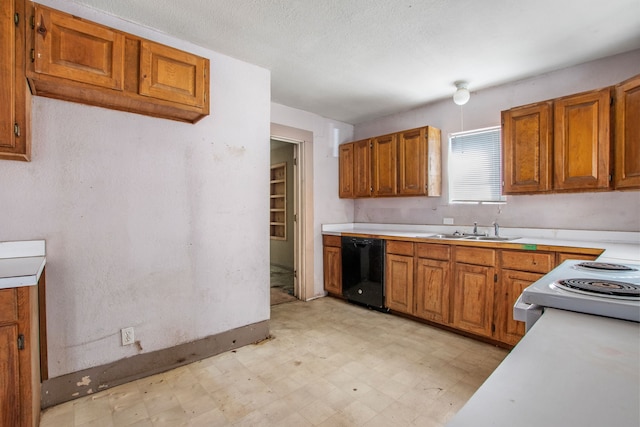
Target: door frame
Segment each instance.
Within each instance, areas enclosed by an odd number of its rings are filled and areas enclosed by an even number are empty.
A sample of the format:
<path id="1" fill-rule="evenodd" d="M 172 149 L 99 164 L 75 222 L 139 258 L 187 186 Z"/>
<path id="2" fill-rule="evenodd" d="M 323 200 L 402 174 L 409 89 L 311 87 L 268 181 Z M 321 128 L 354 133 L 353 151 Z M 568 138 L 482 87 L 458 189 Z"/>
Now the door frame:
<path id="1" fill-rule="evenodd" d="M 306 301 L 314 298 L 314 273 L 313 206 L 313 151 L 310 145 L 314 136 L 311 132 L 278 124 L 272 123 L 270 139 L 294 144 L 294 158 L 297 159 L 294 168 L 294 212 L 296 216 L 293 233 L 294 243 L 294 268 L 296 275 L 294 282 L 294 295 L 301 300 Z"/>

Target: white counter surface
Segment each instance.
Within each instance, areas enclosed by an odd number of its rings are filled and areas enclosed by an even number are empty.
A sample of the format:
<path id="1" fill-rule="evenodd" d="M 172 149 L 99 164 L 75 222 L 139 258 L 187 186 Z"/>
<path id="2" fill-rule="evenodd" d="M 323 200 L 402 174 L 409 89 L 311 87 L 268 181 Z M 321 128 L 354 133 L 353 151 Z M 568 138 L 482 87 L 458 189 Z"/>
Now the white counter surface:
<path id="1" fill-rule="evenodd" d="M 0 242 L 0 289 L 11 288 L 25 286 L 33 286 L 37 284 L 46 263 L 45 250 L 45 244 L 44 240 L 39 240 L 35 241 L 9 242 Z"/>
<path id="2" fill-rule="evenodd" d="M 640 262 L 640 232 L 593 231 L 589 230 L 536 229 L 524 228 L 508 228 L 504 227 L 500 229 L 500 236 L 511 237 L 518 237 L 518 239 L 498 243 L 505 243 L 517 245 L 529 246 L 525 249 L 531 249 L 531 245 L 542 245 L 584 248 L 595 248 L 605 250 L 597 260 L 611 262 Z M 395 237 L 402 237 L 427 238 L 431 235 L 441 233 L 453 233 L 457 231 L 464 233 L 472 233 L 472 226 L 465 226 L 389 224 L 359 223 L 346 223 L 342 224 L 323 224 L 321 233 L 339 235 L 346 233 L 368 234 Z M 479 226 L 478 231 L 493 235 L 493 227 Z M 461 240 L 429 239 L 430 242 L 452 243 Z"/>
<path id="3" fill-rule="evenodd" d="M 561 427 L 571 426 L 592 427 L 612 426 L 621 427 L 638 427 L 640 423 L 640 323 L 626 321 L 547 308 L 544 314 L 466 404 L 447 425 L 447 427 L 491 426 L 498 427 Z"/>

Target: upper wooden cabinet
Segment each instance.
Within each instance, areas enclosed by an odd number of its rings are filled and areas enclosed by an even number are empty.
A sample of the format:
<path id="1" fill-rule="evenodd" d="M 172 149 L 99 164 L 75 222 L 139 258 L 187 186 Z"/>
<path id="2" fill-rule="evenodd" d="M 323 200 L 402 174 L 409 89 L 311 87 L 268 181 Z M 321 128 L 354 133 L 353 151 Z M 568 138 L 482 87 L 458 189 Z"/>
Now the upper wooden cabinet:
<path id="1" fill-rule="evenodd" d="M 398 133 L 398 195 L 422 195 L 439 196 L 441 192 L 441 157 L 440 130 L 433 127 L 423 127 Z"/>
<path id="2" fill-rule="evenodd" d="M 398 194 L 397 181 L 397 134 L 391 134 L 374 138 L 372 142 L 372 170 L 373 196 L 392 196 Z"/>
<path id="3" fill-rule="evenodd" d="M 610 88 L 564 97 L 554 101 L 554 153 L 555 157 L 554 184 L 554 190 L 587 190 L 606 189 L 610 188 L 611 164 L 611 106 L 612 96 Z"/>
<path id="4" fill-rule="evenodd" d="M 203 58 L 169 47 L 148 41 L 142 40 L 141 45 L 140 68 L 140 94 L 155 98 L 197 107 L 204 107 L 206 100 L 204 85 L 208 67 L 208 62 Z"/>
<path id="5" fill-rule="evenodd" d="M 69 80 L 86 83 L 100 87 L 119 91 L 123 90 L 125 38 L 122 33 L 39 5 L 35 5 L 35 32 L 34 41 L 35 51 L 33 66 L 34 72 L 58 77 Z"/>
<path id="6" fill-rule="evenodd" d="M 353 178 L 354 168 L 353 158 L 354 144 L 351 143 L 340 145 L 339 150 L 339 198 L 354 198 L 354 190 L 353 186 L 354 182 Z"/>
<path id="7" fill-rule="evenodd" d="M 440 130 L 432 127 L 423 127 L 345 144 L 340 151 L 340 197 L 347 198 L 406 196 L 441 196 L 441 153 Z M 351 163 L 348 159 L 350 148 L 345 147 L 353 144 L 353 158 Z M 349 187 L 350 180 L 352 180 L 353 195 L 344 190 Z"/>
<path id="8" fill-rule="evenodd" d="M 640 189 L 640 74 L 630 79 L 621 83 L 615 87 L 616 102 L 615 107 L 616 111 L 615 130 L 615 189 Z"/>
<path id="9" fill-rule="evenodd" d="M 201 57 L 156 43 L 36 4 L 28 3 L 33 16 L 33 27 L 28 31 L 27 46 L 31 60 L 27 64 L 26 72 L 33 94 L 164 118 L 194 123 L 209 113 L 209 60 Z"/>
<path id="10" fill-rule="evenodd" d="M 551 102 L 543 102 L 537 104 L 516 108 L 502 112 L 503 140 L 502 148 L 503 152 L 503 190 L 504 194 L 539 192 L 549 191 L 552 186 L 552 119 Z"/>
<path id="11" fill-rule="evenodd" d="M 634 118 L 640 114 L 640 92 L 637 77 L 617 86 L 616 107 L 613 108 L 613 89 L 609 87 L 515 108 L 502 112 L 503 178 L 503 194 L 512 194 L 581 191 L 600 191 L 613 189 L 612 175 L 615 165 L 616 177 L 616 188 L 640 188 L 640 151 L 639 144 L 640 124 Z M 613 145 L 614 123 L 616 139 L 615 159 Z"/>
<path id="12" fill-rule="evenodd" d="M 30 133 L 30 96 L 24 76 L 25 64 L 25 34 L 26 30 L 25 5 L 23 0 L 0 0 L 0 142 L 0 159 L 29 161 L 31 156 Z"/>

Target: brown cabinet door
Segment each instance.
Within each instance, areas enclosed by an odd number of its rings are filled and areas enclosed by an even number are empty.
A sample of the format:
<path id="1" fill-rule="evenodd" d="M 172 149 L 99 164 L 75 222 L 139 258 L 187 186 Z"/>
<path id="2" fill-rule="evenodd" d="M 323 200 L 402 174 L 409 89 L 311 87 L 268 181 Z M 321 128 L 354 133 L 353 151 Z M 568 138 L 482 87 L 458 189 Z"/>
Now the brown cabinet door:
<path id="1" fill-rule="evenodd" d="M 206 72 L 209 62 L 204 58 L 166 46 L 142 39 L 140 51 L 140 94 L 146 96 L 196 107 L 205 107 L 207 89 L 206 85 L 207 79 Z"/>
<path id="2" fill-rule="evenodd" d="M 20 392 L 19 369 L 19 357 L 17 345 L 18 339 L 18 328 L 16 323 L 0 325 L 0 426 L 18 426 L 22 425 L 20 418 L 21 409 L 21 403 L 19 397 Z"/>
<path id="3" fill-rule="evenodd" d="M 397 134 L 392 134 L 375 138 L 373 141 L 373 152 L 372 156 L 373 174 L 373 196 L 392 196 L 398 194 L 397 175 Z"/>
<path id="4" fill-rule="evenodd" d="M 354 142 L 353 155 L 353 181 L 354 195 L 356 198 L 367 197 L 371 197 L 371 141 L 368 139 Z"/>
<path id="5" fill-rule="evenodd" d="M 492 335 L 494 277 L 495 271 L 493 267 L 470 265 L 456 262 L 454 265 L 453 302 L 452 322 L 454 327 L 488 337 Z"/>
<path id="6" fill-rule="evenodd" d="M 630 79 L 616 86 L 616 109 L 615 154 L 615 189 L 640 189 L 640 74 Z"/>
<path id="7" fill-rule="evenodd" d="M 338 295 L 342 295 L 342 282 L 341 247 L 326 246 L 323 248 L 324 278 L 324 289 L 331 294 Z"/>
<path id="8" fill-rule="evenodd" d="M 413 296 L 414 270 L 413 263 L 415 259 L 411 256 L 407 256 L 391 254 L 387 254 L 386 259 L 385 303 L 387 308 L 400 312 L 412 314 Z"/>
<path id="9" fill-rule="evenodd" d="M 551 191 L 552 182 L 552 125 L 551 102 L 543 102 L 538 104 L 516 108 L 502 112 L 503 183 L 503 194 L 511 194 L 541 192 Z"/>
<path id="10" fill-rule="evenodd" d="M 450 292 L 449 277 L 449 261 L 443 261 L 439 260 L 418 258 L 416 265 L 416 271 L 415 292 L 414 296 L 415 304 L 415 315 L 421 318 L 441 323 L 448 324 L 450 320 L 449 315 Z"/>
<path id="11" fill-rule="evenodd" d="M 520 322 L 513 319 L 513 307 L 517 299 L 521 294 L 523 290 L 543 276 L 543 274 L 509 270 L 502 270 L 502 274 L 501 281 L 497 284 L 495 310 L 495 323 L 496 327 L 495 338 L 502 342 L 513 345 L 517 344 L 525 332 L 525 326 L 524 322 Z"/>
<path id="12" fill-rule="evenodd" d="M 398 194 L 403 195 L 426 195 L 426 144 L 425 128 L 419 128 L 398 133 L 398 162 L 399 184 Z"/>
<path id="13" fill-rule="evenodd" d="M 34 70 L 39 73 L 115 90 L 123 90 L 124 60 L 124 34 L 92 22 L 47 8 L 40 5 L 35 5 L 35 57 Z"/>
<path id="14" fill-rule="evenodd" d="M 0 133 L 0 159 L 30 161 L 30 106 L 29 97 L 25 75 L 25 44 L 26 22 L 24 10 L 26 4 L 21 0 L 0 0 Z M 18 25 L 13 21 L 16 13 L 19 18 Z"/>
<path id="15" fill-rule="evenodd" d="M 354 159 L 353 155 L 354 147 L 354 143 L 348 143 L 339 146 L 339 198 L 354 198 Z"/>
<path id="16" fill-rule="evenodd" d="M 611 115 L 611 89 L 605 89 L 579 94 L 558 99 L 554 103 L 554 143 L 555 163 L 554 186 L 555 190 L 582 190 L 605 189 L 610 188 L 610 180 L 611 134 L 610 129 Z"/>

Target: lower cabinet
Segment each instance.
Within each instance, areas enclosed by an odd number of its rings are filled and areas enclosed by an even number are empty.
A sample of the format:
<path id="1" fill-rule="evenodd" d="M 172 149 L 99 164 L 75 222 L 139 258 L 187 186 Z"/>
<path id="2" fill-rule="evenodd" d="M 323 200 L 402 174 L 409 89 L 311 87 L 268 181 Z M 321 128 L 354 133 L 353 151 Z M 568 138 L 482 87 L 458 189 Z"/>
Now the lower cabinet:
<path id="1" fill-rule="evenodd" d="M 450 246 L 438 244 L 421 244 L 417 244 L 417 254 L 415 270 L 414 303 L 414 316 L 447 325 L 450 321 Z"/>
<path id="2" fill-rule="evenodd" d="M 509 344 L 514 345 L 524 336 L 525 330 L 525 323 L 513 320 L 513 305 L 524 289 L 536 281 L 544 274 L 502 269 L 501 274 L 501 279 L 496 285 L 495 318 L 495 338 L 499 341 Z"/>
<path id="3" fill-rule="evenodd" d="M 27 286 L 0 290 L 0 425 L 15 427 L 34 427 L 39 424 L 40 402 L 40 368 L 38 326 L 38 286 Z"/>
<path id="4" fill-rule="evenodd" d="M 323 235 L 323 260 L 324 288 L 329 294 L 338 295 L 342 295 L 342 262 L 341 237 L 337 236 Z"/>
<path id="5" fill-rule="evenodd" d="M 567 259 L 594 260 L 602 251 L 597 249 L 581 248 L 575 252 L 569 252 L 569 247 L 560 247 L 543 250 L 526 250 L 434 243 L 429 243 L 395 240 L 387 240 L 385 259 L 385 306 L 390 310 L 447 326 L 508 345 L 515 345 L 524 334 L 525 323 L 513 320 L 513 305 L 524 289 Z M 324 250 L 324 288 L 330 294 L 340 296 L 342 291 L 341 237 L 326 234 L 323 238 Z"/>
<path id="6" fill-rule="evenodd" d="M 414 244 L 410 242 L 405 242 L 387 241 L 386 250 L 385 293 L 385 304 L 388 309 L 409 314 L 413 314 L 414 258 Z"/>

